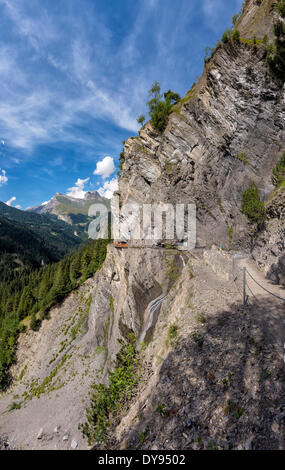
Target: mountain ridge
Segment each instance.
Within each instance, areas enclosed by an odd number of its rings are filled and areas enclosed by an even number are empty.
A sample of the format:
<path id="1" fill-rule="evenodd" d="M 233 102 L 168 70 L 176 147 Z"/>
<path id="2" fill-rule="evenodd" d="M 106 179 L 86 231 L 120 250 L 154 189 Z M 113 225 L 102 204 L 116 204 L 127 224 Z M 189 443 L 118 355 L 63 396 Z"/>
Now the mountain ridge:
<path id="1" fill-rule="evenodd" d="M 1 221 L 0 232 L 0 255 L 2 267 L 2 274 L 9 277 L 15 269 L 19 270 L 19 263 L 15 265 L 14 259 L 19 258 L 21 264 L 27 268 L 38 268 L 43 265 L 60 260 L 64 256 L 70 251 L 76 248 L 81 244 L 83 240 L 74 234 L 73 228 L 63 222 L 58 220 L 55 216 L 51 215 L 29 213 L 9 206 L 0 201 L 0 217 Z"/>
<path id="2" fill-rule="evenodd" d="M 105 205 L 109 210 L 110 206 L 110 201 L 106 198 L 102 197 L 97 191 L 87 191 L 84 196 L 84 198 L 76 198 L 57 192 L 51 200 L 44 204 L 29 208 L 25 211 L 41 214 L 52 215 L 72 226 L 76 234 L 86 240 L 87 236 L 88 227 L 94 217 L 89 217 L 88 212 L 91 205 L 96 203 Z"/>

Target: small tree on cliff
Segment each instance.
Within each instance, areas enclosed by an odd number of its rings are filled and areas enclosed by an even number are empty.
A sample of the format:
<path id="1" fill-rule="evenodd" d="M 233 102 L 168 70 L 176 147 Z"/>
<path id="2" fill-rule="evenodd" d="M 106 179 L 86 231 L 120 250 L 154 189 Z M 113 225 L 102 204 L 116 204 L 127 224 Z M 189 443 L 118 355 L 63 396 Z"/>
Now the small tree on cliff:
<path id="1" fill-rule="evenodd" d="M 141 114 L 137 119 L 137 121 L 139 125 L 143 125 L 145 121 L 145 119 L 146 119 L 144 114 Z"/>
<path id="2" fill-rule="evenodd" d="M 168 121 L 168 117 L 171 111 L 172 106 L 177 103 L 180 99 L 180 95 L 170 90 L 162 95 L 161 92 L 161 88 L 159 82 L 155 81 L 153 85 L 149 91 L 149 100 L 147 104 L 149 108 L 149 113 L 151 120 L 152 125 L 161 132 L 165 129 Z"/>

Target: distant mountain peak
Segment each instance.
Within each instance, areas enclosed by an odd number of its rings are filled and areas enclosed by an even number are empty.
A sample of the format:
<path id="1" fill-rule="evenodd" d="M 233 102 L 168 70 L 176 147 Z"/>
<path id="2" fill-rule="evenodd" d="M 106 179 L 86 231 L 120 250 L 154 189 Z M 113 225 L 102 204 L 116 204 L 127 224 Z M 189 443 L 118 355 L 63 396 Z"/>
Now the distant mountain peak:
<path id="1" fill-rule="evenodd" d="M 99 193 L 96 191 L 87 191 L 85 194 L 84 198 L 87 200 L 100 198 L 101 197 Z"/>
<path id="2" fill-rule="evenodd" d="M 91 219 L 88 215 L 90 206 L 95 202 L 100 202 L 109 207 L 110 201 L 102 196 L 96 191 L 88 191 L 84 194 L 84 198 L 77 198 L 58 192 L 48 201 L 38 206 L 32 207 L 27 209 L 28 212 L 34 212 L 40 214 L 55 215 L 59 220 L 64 221 L 68 224 L 73 226 L 77 233 L 84 233 L 87 238 L 87 232 Z"/>

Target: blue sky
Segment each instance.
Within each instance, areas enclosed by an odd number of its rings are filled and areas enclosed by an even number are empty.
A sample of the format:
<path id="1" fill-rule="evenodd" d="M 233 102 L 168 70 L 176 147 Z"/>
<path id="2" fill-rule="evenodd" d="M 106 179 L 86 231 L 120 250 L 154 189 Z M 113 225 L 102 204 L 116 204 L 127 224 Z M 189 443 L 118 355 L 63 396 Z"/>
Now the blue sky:
<path id="1" fill-rule="evenodd" d="M 57 191 L 79 196 L 87 190 L 100 189 L 101 193 L 108 195 L 115 186 L 116 167 L 123 140 L 138 132 L 137 116 L 146 110 L 147 92 L 155 80 L 159 81 L 163 90 L 171 89 L 183 96 L 202 72 L 205 47 L 214 45 L 231 23 L 232 16 L 240 10 L 243 0 L 0 0 L 0 82 L 1 86 L 0 113 L 0 200 L 22 208 L 39 204 L 50 199 Z"/>

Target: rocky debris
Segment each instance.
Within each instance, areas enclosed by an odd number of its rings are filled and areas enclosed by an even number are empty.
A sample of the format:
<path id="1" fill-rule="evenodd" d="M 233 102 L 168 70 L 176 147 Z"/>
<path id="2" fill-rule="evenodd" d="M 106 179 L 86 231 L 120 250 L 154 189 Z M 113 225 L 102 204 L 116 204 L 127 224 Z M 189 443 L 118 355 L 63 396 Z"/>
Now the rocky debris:
<path id="1" fill-rule="evenodd" d="M 71 443 L 71 448 L 75 450 L 78 446 L 78 442 L 77 444 L 76 440 L 73 439 Z"/>
<path id="2" fill-rule="evenodd" d="M 3 437 L 0 437 L 0 450 L 15 450 L 10 444 L 8 439 Z"/>
<path id="3" fill-rule="evenodd" d="M 205 265 L 202 257 L 191 262 L 191 281 L 185 277 L 189 263 L 175 291 L 168 296 L 173 299 L 165 307 L 151 343 L 145 351 L 145 365 L 142 383 L 134 400 L 120 425 L 112 429 L 112 438 L 105 448 L 149 449 L 234 449 L 247 450 L 270 449 L 282 449 L 285 442 L 283 345 L 285 329 L 284 312 L 279 302 L 266 297 L 260 298 L 247 307 L 241 305 L 240 285 L 215 274 L 210 267 Z M 168 350 L 163 347 L 163 323 L 170 325 L 175 322 L 179 336 L 178 343 Z M 151 358 L 152 368 L 147 367 Z"/>
<path id="4" fill-rule="evenodd" d="M 228 281 L 232 275 L 232 256 L 213 245 L 211 250 L 204 250 L 203 256 L 205 261 L 213 270 L 218 276 L 223 278 Z"/>
<path id="5" fill-rule="evenodd" d="M 253 444 L 253 438 L 249 438 L 245 443 L 244 448 L 244 450 L 252 450 L 253 446 L 252 448 Z"/>
<path id="6" fill-rule="evenodd" d="M 285 285 L 285 202 L 285 191 L 281 189 L 274 196 L 266 205 L 267 211 L 269 218 L 266 222 L 264 229 L 259 235 L 252 252 L 252 256 L 259 266 L 266 274 L 267 278 L 276 284 Z"/>
<path id="7" fill-rule="evenodd" d="M 68 441 L 69 439 L 69 435 L 67 434 L 65 434 L 62 439 L 64 441 Z"/>

